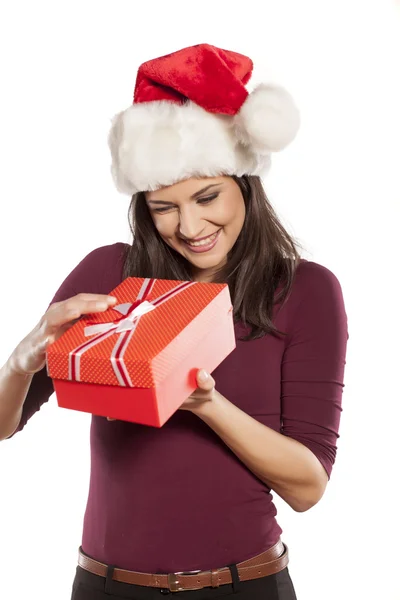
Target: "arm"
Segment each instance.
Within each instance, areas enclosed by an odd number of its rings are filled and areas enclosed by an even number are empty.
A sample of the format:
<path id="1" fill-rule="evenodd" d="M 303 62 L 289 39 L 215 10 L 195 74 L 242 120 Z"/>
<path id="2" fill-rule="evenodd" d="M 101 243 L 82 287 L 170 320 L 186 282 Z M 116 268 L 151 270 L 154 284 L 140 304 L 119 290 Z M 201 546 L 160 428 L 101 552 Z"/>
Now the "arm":
<path id="1" fill-rule="evenodd" d="M 122 263 L 122 243 L 96 249 L 85 257 L 66 278 L 56 293 L 45 314 L 35 328 L 15 349 L 5 365 L 0 370 L 0 440 L 4 440 L 23 428 L 26 423 L 50 397 L 54 390 L 51 379 L 47 375 L 45 367 L 45 346 L 58 338 L 81 314 L 99 312 L 106 309 L 108 301 L 107 292 L 120 282 Z M 101 307 L 101 302 L 105 302 L 106 306 Z"/>
<path id="2" fill-rule="evenodd" d="M 198 378 L 199 388 L 183 407 L 193 412 L 212 428 L 250 470 L 286 501 L 295 511 L 303 511 L 313 506 L 323 495 L 335 458 L 340 417 L 347 338 L 347 322 L 340 285 L 335 276 L 322 266 L 312 263 L 307 265 L 297 283 L 295 308 L 291 312 L 287 328 L 290 332 L 282 359 L 281 370 L 281 429 L 280 433 L 264 425 L 241 410 L 214 389 L 214 380 L 210 377 L 202 383 Z"/>
<path id="3" fill-rule="evenodd" d="M 33 374 L 22 374 L 14 371 L 10 359 L 0 370 L 0 440 L 3 440 L 12 435 L 18 427 L 21 417 L 24 403 L 32 380 Z"/>
<path id="4" fill-rule="evenodd" d="M 206 381 L 198 379 L 199 389 L 192 398 L 197 400 L 196 405 L 188 408 L 210 426 L 225 443 L 250 470 L 289 504 L 295 511 L 302 512 L 316 504 L 323 495 L 328 479 L 327 473 L 313 453 L 300 443 L 264 425 L 238 408 L 215 390 L 213 377 L 209 376 Z M 199 402 L 199 393 L 203 393 L 201 402 Z"/>
<path id="5" fill-rule="evenodd" d="M 110 296 L 97 294 L 79 294 L 60 302 L 56 302 L 51 305 L 33 331 L 21 341 L 0 371 L 0 440 L 11 437 L 19 426 L 23 412 L 23 407 L 35 374 L 43 373 L 46 361 L 46 349 L 48 345 L 56 340 L 84 314 L 101 312 L 106 310 L 116 302 L 116 298 Z M 29 419 L 29 413 L 39 409 L 37 403 L 33 402 L 25 416 Z M 38 377 L 35 381 L 42 387 L 42 399 L 45 392 L 41 381 Z M 46 375 L 46 380 L 51 381 Z"/>

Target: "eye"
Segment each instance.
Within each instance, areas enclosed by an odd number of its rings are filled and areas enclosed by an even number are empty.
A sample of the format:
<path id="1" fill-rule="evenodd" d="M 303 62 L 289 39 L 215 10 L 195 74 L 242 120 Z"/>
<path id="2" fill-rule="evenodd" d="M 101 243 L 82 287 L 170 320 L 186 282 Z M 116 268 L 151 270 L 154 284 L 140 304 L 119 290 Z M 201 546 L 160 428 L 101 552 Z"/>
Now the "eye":
<path id="1" fill-rule="evenodd" d="M 156 208 L 152 208 L 151 211 L 157 214 L 163 214 L 176 209 L 177 207 L 173 205 L 167 205 L 169 206 L 164 206 Z M 206 205 L 210 203 L 219 196 L 219 192 L 206 197 L 200 198 L 196 200 L 197 204 Z"/>
<path id="2" fill-rule="evenodd" d="M 153 208 L 152 210 L 153 212 L 158 214 L 162 214 L 174 209 L 176 207 L 172 206 L 164 206 L 166 207 Z"/>
<path id="3" fill-rule="evenodd" d="M 208 204 L 219 196 L 219 192 L 214 194 L 203 198 L 199 198 L 197 201 L 198 204 Z"/>

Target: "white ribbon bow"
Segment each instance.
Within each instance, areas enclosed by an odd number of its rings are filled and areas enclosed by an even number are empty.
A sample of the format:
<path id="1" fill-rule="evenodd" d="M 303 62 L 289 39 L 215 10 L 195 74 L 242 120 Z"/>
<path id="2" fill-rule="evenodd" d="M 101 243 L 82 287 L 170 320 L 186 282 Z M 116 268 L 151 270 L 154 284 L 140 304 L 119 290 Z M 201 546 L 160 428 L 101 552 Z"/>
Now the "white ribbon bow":
<path id="1" fill-rule="evenodd" d="M 104 323 L 88 326 L 84 328 L 84 335 L 87 336 L 94 335 L 111 331 L 115 328 L 115 333 L 119 333 L 132 330 L 134 326 L 133 324 L 135 319 L 155 309 L 156 307 L 148 301 L 144 301 L 136 307 L 128 316 L 128 317 L 116 323 L 112 322 Z M 127 315 L 132 305 L 132 303 L 125 303 L 112 307 L 123 315 Z"/>

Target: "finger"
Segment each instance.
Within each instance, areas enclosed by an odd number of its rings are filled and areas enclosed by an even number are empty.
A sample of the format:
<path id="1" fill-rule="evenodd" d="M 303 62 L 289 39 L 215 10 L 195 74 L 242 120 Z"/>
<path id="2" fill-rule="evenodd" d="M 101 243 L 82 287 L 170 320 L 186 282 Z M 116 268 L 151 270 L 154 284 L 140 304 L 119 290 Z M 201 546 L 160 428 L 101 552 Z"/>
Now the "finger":
<path id="1" fill-rule="evenodd" d="M 59 328 L 77 320 L 84 314 L 103 312 L 112 307 L 117 300 L 110 297 L 109 301 L 103 300 L 85 300 L 78 295 L 63 302 L 52 304 L 42 319 L 40 325 L 41 332 L 45 334 L 53 333 Z"/>
<path id="2" fill-rule="evenodd" d="M 76 309 L 77 307 L 84 308 L 88 307 L 92 309 L 97 310 L 104 308 L 111 307 L 117 303 L 117 299 L 116 296 L 96 294 L 88 294 L 82 293 L 69 298 L 63 301 L 52 303 L 47 310 L 56 312 L 58 311 Z"/>
<path id="3" fill-rule="evenodd" d="M 208 372 L 204 369 L 200 369 L 197 373 L 197 379 L 198 387 L 203 390 L 205 391 L 209 391 L 213 389 L 215 385 L 215 381 L 214 380 Z"/>
<path id="4" fill-rule="evenodd" d="M 76 296 L 76 297 L 86 301 L 103 301 L 110 302 L 111 304 L 117 300 L 115 296 L 109 295 L 99 294 L 81 293 Z"/>
<path id="5" fill-rule="evenodd" d="M 113 307 L 118 299 L 112 296 L 91 295 L 79 294 L 76 296 L 68 299 L 56 305 L 58 312 L 65 313 L 76 313 L 76 315 L 71 318 L 77 318 L 84 314 L 103 311 Z"/>

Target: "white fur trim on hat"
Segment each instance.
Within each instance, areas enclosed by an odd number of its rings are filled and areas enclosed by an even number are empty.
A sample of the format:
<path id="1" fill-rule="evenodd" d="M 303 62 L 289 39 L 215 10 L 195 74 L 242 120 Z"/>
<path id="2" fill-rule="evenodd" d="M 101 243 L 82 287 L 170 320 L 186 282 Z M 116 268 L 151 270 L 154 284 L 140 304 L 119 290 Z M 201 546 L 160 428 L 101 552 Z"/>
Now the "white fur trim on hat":
<path id="1" fill-rule="evenodd" d="M 212 114 L 190 101 L 182 105 L 166 101 L 155 101 L 135 104 L 114 117 L 109 137 L 109 145 L 112 157 L 112 174 L 118 191 L 131 195 L 137 192 L 154 190 L 194 176 L 209 177 L 228 175 L 260 174 L 268 171 L 270 164 L 270 153 L 255 151 L 247 141 L 238 139 L 235 124 L 235 117 Z"/>

